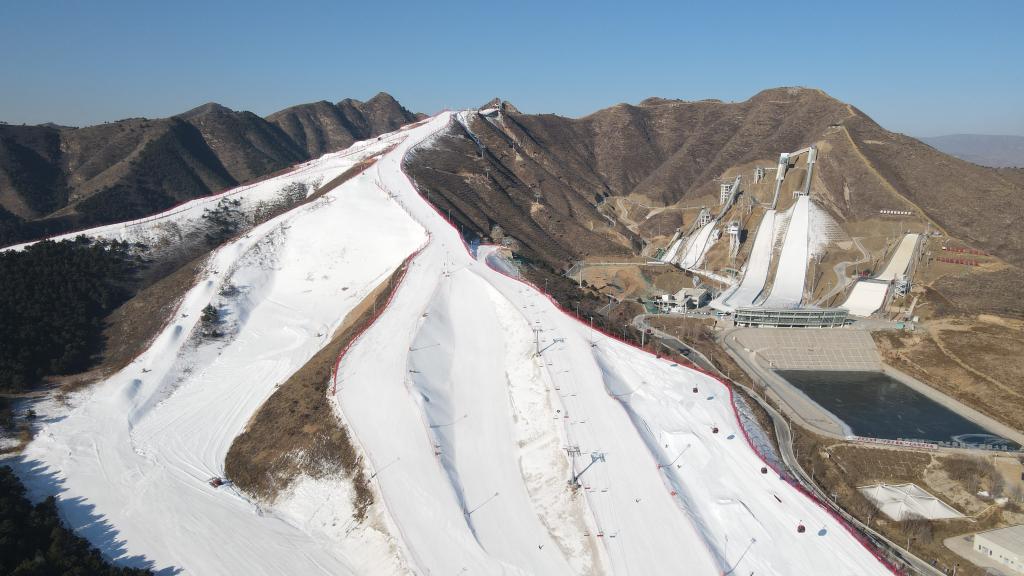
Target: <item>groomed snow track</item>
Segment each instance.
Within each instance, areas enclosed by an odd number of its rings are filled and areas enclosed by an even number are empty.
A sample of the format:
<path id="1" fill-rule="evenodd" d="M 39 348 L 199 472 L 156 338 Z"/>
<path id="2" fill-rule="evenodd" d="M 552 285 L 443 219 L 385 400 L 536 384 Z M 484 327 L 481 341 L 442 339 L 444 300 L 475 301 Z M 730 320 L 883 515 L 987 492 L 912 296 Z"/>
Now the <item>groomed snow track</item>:
<path id="1" fill-rule="evenodd" d="M 824 508 L 765 465 L 740 427 L 729 389 L 714 378 L 654 356 L 588 328 L 536 289 L 486 264 L 498 256 L 490 246 L 470 255 L 458 234 L 417 192 L 401 169 L 404 158 L 450 124 L 452 114 L 446 112 L 413 129 L 370 170 L 328 194 L 328 199 L 280 216 L 216 252 L 202 281 L 189 292 L 173 322 L 132 366 L 74 399 L 72 408 L 52 405 L 20 471 L 37 495 L 56 490 L 69 524 L 124 563 L 151 561 L 159 568 L 175 566 L 194 574 L 345 574 L 349 573 L 498 574 L 795 574 L 872 575 L 890 571 Z M 260 509 L 229 489 L 212 489 L 205 480 L 220 473 L 228 445 L 275 386 L 306 361 L 357 302 L 418 249 L 389 305 L 339 360 L 332 403 L 360 446 L 379 501 L 370 527 L 353 531 L 314 526 L 296 516 L 297 509 L 347 525 L 345 502 L 323 489 L 297 492 L 279 508 Z M 197 342 L 190 336 L 201 309 L 227 280 L 246 288 L 238 301 L 219 302 L 238 318 L 226 342 Z M 575 494 L 565 484 L 598 454 L 604 455 L 581 478 Z"/>

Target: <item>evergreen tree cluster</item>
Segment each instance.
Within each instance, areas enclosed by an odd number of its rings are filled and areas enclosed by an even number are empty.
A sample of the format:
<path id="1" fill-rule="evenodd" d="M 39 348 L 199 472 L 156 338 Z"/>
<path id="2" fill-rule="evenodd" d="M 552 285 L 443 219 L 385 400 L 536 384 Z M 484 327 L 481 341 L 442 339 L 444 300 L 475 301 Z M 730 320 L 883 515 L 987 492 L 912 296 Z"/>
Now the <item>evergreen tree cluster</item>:
<path id="1" fill-rule="evenodd" d="M 138 263 L 131 255 L 127 244 L 119 242 L 96 242 L 79 235 L 77 239 L 59 242 L 43 241 L 19 251 L 0 252 L 0 385 L 0 390 L 19 391 L 36 384 L 47 375 L 71 373 L 87 369 L 93 358 L 102 348 L 103 319 L 131 295 L 129 282 Z"/>
<path id="2" fill-rule="evenodd" d="M 205 208 L 202 217 L 208 224 L 206 239 L 209 246 L 214 247 L 229 239 L 240 231 L 245 221 L 244 213 L 240 210 L 240 199 L 222 198 L 214 208 Z"/>
<path id="3" fill-rule="evenodd" d="M 25 498 L 25 489 L 9 466 L 0 467 L 0 573 L 15 576 L 44 576 L 56 575 L 79 576 L 131 576 L 151 574 L 150 570 L 113 567 L 106 563 L 97 549 L 93 548 L 88 542 L 63 526 L 59 518 L 54 498 L 50 497 L 35 506 Z"/>

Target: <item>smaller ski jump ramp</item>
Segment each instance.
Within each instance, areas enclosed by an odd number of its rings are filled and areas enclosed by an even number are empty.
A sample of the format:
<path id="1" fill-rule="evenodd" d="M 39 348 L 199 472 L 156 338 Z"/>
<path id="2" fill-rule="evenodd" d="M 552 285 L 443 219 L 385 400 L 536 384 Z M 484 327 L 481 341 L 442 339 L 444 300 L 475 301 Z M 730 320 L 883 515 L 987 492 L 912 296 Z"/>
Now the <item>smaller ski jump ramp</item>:
<path id="1" fill-rule="evenodd" d="M 841 307 L 846 309 L 853 315 L 865 317 L 869 316 L 878 310 L 884 302 L 889 288 L 889 283 L 866 279 L 856 282 L 847 299 Z"/>
<path id="2" fill-rule="evenodd" d="M 906 234 L 902 239 L 890 259 L 886 267 L 880 274 L 875 277 L 879 280 L 891 281 L 896 279 L 905 274 L 916 251 L 920 238 L 920 234 Z"/>
<path id="3" fill-rule="evenodd" d="M 670 263 L 677 255 L 681 246 L 683 245 L 683 239 L 679 238 L 672 242 L 669 247 L 665 253 L 659 260 L 663 262 Z"/>
<path id="4" fill-rule="evenodd" d="M 900 278 L 908 270 L 917 250 L 921 236 L 917 234 L 906 234 L 900 242 L 883 271 L 873 278 L 860 280 L 855 283 L 848 297 L 841 307 L 849 310 L 850 314 L 863 317 L 869 316 L 881 308 L 885 302 L 891 283 Z"/>
<path id="5" fill-rule="evenodd" d="M 718 221 L 713 220 L 702 227 L 686 242 L 683 254 L 679 261 L 679 266 L 684 269 L 690 269 L 698 266 L 703 259 L 710 243 L 710 238 Z"/>

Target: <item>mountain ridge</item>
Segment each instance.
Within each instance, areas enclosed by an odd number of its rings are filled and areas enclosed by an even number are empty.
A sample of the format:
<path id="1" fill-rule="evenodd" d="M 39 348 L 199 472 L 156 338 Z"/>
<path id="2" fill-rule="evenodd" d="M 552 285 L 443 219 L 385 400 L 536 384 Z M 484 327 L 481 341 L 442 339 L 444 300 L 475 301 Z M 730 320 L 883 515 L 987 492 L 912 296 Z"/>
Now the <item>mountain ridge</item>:
<path id="1" fill-rule="evenodd" d="M 305 160 L 347 147 L 354 141 L 371 138 L 419 118 L 383 91 L 366 102 L 346 98 L 337 104 L 337 115 L 346 120 L 333 127 L 330 137 L 312 144 L 293 130 L 287 119 L 296 116 L 309 116 L 320 103 L 300 104 L 264 117 L 209 102 L 173 116 L 158 119 L 132 118 L 86 127 L 73 128 L 50 125 L 26 126 L 0 124 L 0 245 L 39 238 L 75 229 L 142 217 L 195 197 L 207 195 L 266 175 Z"/>
<path id="2" fill-rule="evenodd" d="M 1006 233 L 1002 216 L 1024 211 L 1024 178 L 1015 172 L 981 167 L 948 156 L 910 137 L 885 130 L 859 109 L 812 88 L 785 87 L 764 90 L 741 102 L 646 99 L 639 105 L 617 104 L 578 118 L 523 114 L 504 101 L 494 115 L 468 115 L 462 125 L 416 156 L 408 169 L 421 188 L 472 232 L 486 238 L 496 223 L 554 268 L 566 268 L 571 260 L 589 255 L 633 252 L 658 235 L 654 230 L 678 227 L 683 207 L 718 204 L 718 179 L 758 165 L 773 168 L 780 153 L 818 144 L 819 159 L 812 187 L 815 196 L 839 222 L 879 220 L 880 210 L 912 210 L 953 236 L 1021 266 L 1023 240 Z M 599 206 L 605 200 L 619 198 L 658 209 L 629 231 Z"/>

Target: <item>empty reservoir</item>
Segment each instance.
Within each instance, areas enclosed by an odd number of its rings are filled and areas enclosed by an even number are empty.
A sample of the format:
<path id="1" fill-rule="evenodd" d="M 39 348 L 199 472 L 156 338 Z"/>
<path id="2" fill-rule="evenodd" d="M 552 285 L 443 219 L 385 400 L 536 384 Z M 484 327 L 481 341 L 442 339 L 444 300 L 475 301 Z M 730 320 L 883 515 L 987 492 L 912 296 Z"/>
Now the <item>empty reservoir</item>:
<path id="1" fill-rule="evenodd" d="M 856 371 L 783 370 L 779 375 L 845 423 L 855 435 L 873 438 L 919 440 L 940 443 L 957 443 L 969 445 L 995 445 L 1012 449 L 1020 448 L 1017 444 L 994 434 L 988 430 L 881 372 Z"/>

